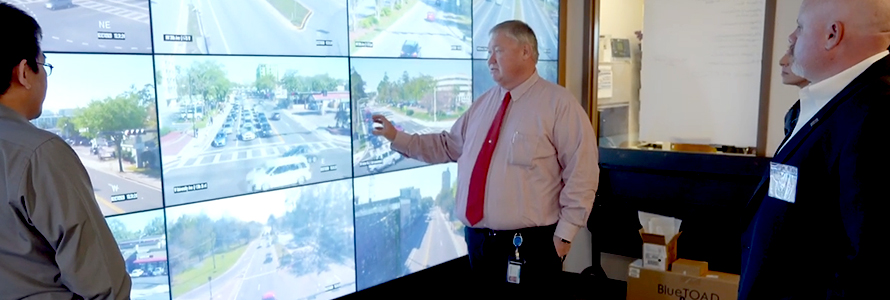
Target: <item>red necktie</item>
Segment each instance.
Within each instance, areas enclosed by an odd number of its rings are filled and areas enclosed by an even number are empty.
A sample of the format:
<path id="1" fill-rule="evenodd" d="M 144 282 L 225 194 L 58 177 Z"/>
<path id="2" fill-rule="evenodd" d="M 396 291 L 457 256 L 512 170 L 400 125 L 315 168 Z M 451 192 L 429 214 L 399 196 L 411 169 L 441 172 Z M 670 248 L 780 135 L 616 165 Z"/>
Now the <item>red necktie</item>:
<path id="1" fill-rule="evenodd" d="M 471 226 L 475 225 L 483 218 L 484 200 L 485 195 L 488 171 L 490 166 L 493 153 L 498 141 L 501 126 L 509 103 L 511 99 L 511 95 L 508 91 L 495 117 L 481 148 L 471 175 L 468 193 L 468 199 L 466 212 L 466 216 Z"/>

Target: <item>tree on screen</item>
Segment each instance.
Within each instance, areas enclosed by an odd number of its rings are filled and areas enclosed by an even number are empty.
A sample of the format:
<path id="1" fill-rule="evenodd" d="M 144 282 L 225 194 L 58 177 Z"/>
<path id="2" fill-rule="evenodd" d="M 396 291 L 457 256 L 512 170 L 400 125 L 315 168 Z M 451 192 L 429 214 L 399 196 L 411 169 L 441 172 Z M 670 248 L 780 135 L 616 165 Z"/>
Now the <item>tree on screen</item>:
<path id="1" fill-rule="evenodd" d="M 165 234 L 165 227 L 164 218 L 159 216 L 151 220 L 145 227 L 142 232 L 144 236 L 159 236 Z"/>
<path id="2" fill-rule="evenodd" d="M 223 265 L 221 258 L 257 239 L 260 235 L 262 226 L 256 222 L 248 222 L 227 216 L 214 220 L 203 213 L 193 215 L 183 215 L 169 226 L 168 235 L 170 271 L 174 274 L 173 281 L 179 283 L 198 280 L 206 281 L 206 277 L 197 278 L 184 278 L 176 276 L 190 269 L 209 264 L 215 266 L 217 275 L 225 272 L 231 265 Z"/>
<path id="3" fill-rule="evenodd" d="M 393 96 L 392 91 L 393 93 L 392 87 L 393 83 L 391 82 L 387 73 L 385 73 L 382 79 L 379 83 L 377 87 L 377 102 L 382 103 L 391 103 Z"/>
<path id="4" fill-rule="evenodd" d="M 135 239 L 139 237 L 139 232 L 129 230 L 123 222 L 116 218 L 110 218 L 106 221 L 116 241 L 125 241 Z"/>
<path id="5" fill-rule="evenodd" d="M 287 90 L 289 94 L 305 92 L 309 92 L 311 85 L 309 81 L 306 77 L 298 75 L 298 71 L 291 70 L 286 73 L 283 77 L 281 81 L 282 86 Z"/>
<path id="6" fill-rule="evenodd" d="M 296 196 L 296 200 L 288 199 L 292 205 L 292 209 L 286 212 L 282 218 L 282 226 L 292 233 L 297 249 L 305 249 L 309 251 L 301 251 L 291 260 L 294 264 L 292 269 L 298 276 L 313 273 L 317 274 L 327 271 L 332 264 L 341 264 L 352 257 L 354 248 L 352 230 L 352 221 L 351 188 L 344 182 L 335 182 L 308 187 Z"/>
<path id="7" fill-rule="evenodd" d="M 312 91 L 316 92 L 323 91 L 332 91 L 336 90 L 338 86 L 342 85 L 342 80 L 336 79 L 332 77 L 328 74 L 319 74 L 311 77 L 310 82 Z"/>
<path id="8" fill-rule="evenodd" d="M 102 100 L 93 100 L 84 108 L 77 110 L 74 117 L 74 122 L 82 131 L 82 135 L 87 138 L 106 138 L 112 141 L 115 145 L 118 160 L 119 172 L 124 172 L 122 163 L 121 146 L 124 138 L 123 134 L 124 130 L 144 128 L 148 113 L 145 107 L 141 105 L 143 100 L 137 92 L 129 91 L 120 95 Z"/>
<path id="9" fill-rule="evenodd" d="M 408 92 L 403 88 L 406 86 L 411 82 L 411 78 L 408 72 L 404 71 L 402 75 L 401 79 L 398 83 L 400 95 L 399 99 L 400 101 L 398 102 L 411 99 L 411 98 Z"/>
<path id="10" fill-rule="evenodd" d="M 427 108 L 429 116 L 433 116 L 435 112 L 435 108 L 434 107 L 437 103 L 433 93 L 437 83 L 433 77 L 428 75 L 422 75 L 412 79 L 402 88 L 405 92 L 406 98 L 405 100 L 414 101 L 420 101 L 421 105 Z"/>
<path id="11" fill-rule="evenodd" d="M 145 122 L 144 127 L 139 128 L 157 128 L 157 116 L 155 100 L 155 89 L 153 84 L 145 84 L 141 89 L 137 89 L 135 85 L 131 85 L 130 92 L 138 95 L 139 99 L 139 104 L 147 110 L 147 118 Z"/>
<path id="12" fill-rule="evenodd" d="M 67 117 L 59 117 L 56 124 L 56 128 L 59 128 L 61 131 L 62 137 L 66 138 L 70 138 L 76 136 L 77 132 L 75 123 L 74 123 L 72 118 L 65 116 Z"/>
<path id="13" fill-rule="evenodd" d="M 202 105 L 205 111 L 217 107 L 220 103 L 224 102 L 230 92 L 233 85 L 231 81 L 228 79 L 227 74 L 222 65 L 215 61 L 202 61 L 193 63 L 187 71 L 188 86 L 190 87 L 187 93 L 190 97 L 191 103 Z"/>
<path id="14" fill-rule="evenodd" d="M 353 128 L 354 139 L 361 143 L 365 141 L 365 129 L 362 127 L 366 125 L 363 121 L 364 115 L 362 108 L 365 107 L 368 100 L 365 91 L 366 82 L 362 78 L 362 76 L 358 73 L 354 67 L 353 67 L 350 74 L 350 90 L 352 101 L 351 100 L 352 124 L 357 124 Z"/>
<path id="15" fill-rule="evenodd" d="M 278 226 L 278 219 L 273 215 L 271 213 L 267 221 L 267 226 L 269 226 L 272 228 L 272 232 L 275 233 Z"/>
<path id="16" fill-rule="evenodd" d="M 156 70 L 155 73 L 155 83 L 161 83 L 163 78 L 162 74 L 160 70 Z"/>

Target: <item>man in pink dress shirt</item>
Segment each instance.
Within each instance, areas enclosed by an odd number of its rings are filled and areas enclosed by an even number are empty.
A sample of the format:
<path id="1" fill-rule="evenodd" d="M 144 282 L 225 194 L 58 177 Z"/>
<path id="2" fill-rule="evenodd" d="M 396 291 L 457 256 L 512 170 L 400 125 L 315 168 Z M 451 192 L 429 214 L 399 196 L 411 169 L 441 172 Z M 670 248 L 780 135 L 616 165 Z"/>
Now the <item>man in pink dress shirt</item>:
<path id="1" fill-rule="evenodd" d="M 398 131 L 384 116 L 376 115 L 372 119 L 381 126 L 373 132 L 390 140 L 392 149 L 407 157 L 433 164 L 458 162 L 458 183 L 455 214 L 466 226 L 465 234 L 472 271 L 479 278 L 473 282 L 495 285 L 508 282 L 525 286 L 539 287 L 562 272 L 562 263 L 577 232 L 585 226 L 594 200 L 599 174 L 596 136 L 588 117 L 575 97 L 563 87 L 540 78 L 536 71 L 538 49 L 535 34 L 527 24 L 516 20 L 499 23 L 490 32 L 488 65 L 492 76 L 497 85 L 481 95 L 447 132 L 428 134 L 410 134 Z"/>

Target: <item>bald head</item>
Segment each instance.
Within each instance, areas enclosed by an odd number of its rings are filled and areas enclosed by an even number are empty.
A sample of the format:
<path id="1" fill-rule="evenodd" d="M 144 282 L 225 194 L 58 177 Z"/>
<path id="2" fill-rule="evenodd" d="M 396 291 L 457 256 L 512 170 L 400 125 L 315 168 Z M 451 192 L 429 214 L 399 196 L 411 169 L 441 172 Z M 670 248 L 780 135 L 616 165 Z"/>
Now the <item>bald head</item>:
<path id="1" fill-rule="evenodd" d="M 792 71 L 814 83 L 828 78 L 847 69 L 878 52 L 886 50 L 890 44 L 890 0 L 803 0 L 798 17 L 798 27 L 789 38 L 792 43 L 794 60 L 792 64 Z"/>

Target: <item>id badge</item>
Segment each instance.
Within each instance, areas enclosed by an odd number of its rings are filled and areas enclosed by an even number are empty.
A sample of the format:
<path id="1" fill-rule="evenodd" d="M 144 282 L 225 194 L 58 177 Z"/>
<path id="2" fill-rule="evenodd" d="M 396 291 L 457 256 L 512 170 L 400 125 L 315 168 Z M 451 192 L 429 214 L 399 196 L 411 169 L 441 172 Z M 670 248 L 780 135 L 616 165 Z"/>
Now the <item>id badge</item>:
<path id="1" fill-rule="evenodd" d="M 507 282 L 515 284 L 520 284 L 520 279 L 522 262 L 518 260 L 511 259 L 508 261 L 507 276 Z"/>
<path id="2" fill-rule="evenodd" d="M 515 251 L 514 256 L 508 257 L 507 276 L 507 282 L 515 284 L 520 284 L 521 267 L 523 263 L 519 255 L 519 248 L 523 240 L 521 234 L 515 233 L 513 239 L 513 244 L 515 247 Z"/>
<path id="3" fill-rule="evenodd" d="M 768 196 L 791 203 L 795 203 L 798 177 L 798 169 L 797 167 L 771 162 L 770 165 L 770 182 Z"/>

